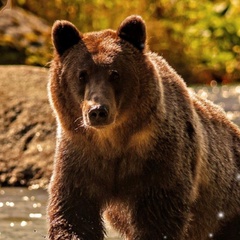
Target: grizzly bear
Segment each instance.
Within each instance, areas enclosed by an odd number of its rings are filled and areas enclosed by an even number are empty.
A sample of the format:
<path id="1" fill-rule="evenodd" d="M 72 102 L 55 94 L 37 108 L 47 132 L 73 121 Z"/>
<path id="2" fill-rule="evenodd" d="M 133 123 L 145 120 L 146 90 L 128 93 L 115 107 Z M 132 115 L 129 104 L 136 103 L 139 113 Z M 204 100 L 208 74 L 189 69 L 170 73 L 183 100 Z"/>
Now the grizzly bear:
<path id="1" fill-rule="evenodd" d="M 50 102 L 56 116 L 57 126 L 57 140 L 54 167 L 49 189 L 48 220 L 49 227 L 48 236 L 50 240 L 99 240 L 105 237 L 103 215 L 126 240 L 156 240 L 160 239 L 177 240 L 204 240 L 208 239 L 235 240 L 240 239 L 240 129 L 227 119 L 223 111 L 212 103 L 197 96 L 188 90 L 183 80 L 168 64 L 163 58 L 149 51 L 147 45 L 145 23 L 140 16 L 133 15 L 128 17 L 122 22 L 117 31 L 107 30 L 82 34 L 72 23 L 65 21 L 58 21 L 53 25 L 52 38 L 55 51 L 50 71 L 49 92 Z"/>

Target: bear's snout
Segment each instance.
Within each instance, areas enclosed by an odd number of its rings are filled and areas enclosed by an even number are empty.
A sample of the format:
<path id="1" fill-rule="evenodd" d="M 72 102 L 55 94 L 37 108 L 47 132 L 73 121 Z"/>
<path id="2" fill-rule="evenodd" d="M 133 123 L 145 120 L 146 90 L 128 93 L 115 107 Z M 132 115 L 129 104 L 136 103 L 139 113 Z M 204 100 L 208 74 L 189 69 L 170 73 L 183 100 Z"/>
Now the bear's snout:
<path id="1" fill-rule="evenodd" d="M 107 123 L 108 118 L 109 108 L 105 105 L 101 105 L 99 106 L 95 106 L 90 109 L 88 113 L 88 117 L 91 125 L 93 126 L 104 125 Z"/>

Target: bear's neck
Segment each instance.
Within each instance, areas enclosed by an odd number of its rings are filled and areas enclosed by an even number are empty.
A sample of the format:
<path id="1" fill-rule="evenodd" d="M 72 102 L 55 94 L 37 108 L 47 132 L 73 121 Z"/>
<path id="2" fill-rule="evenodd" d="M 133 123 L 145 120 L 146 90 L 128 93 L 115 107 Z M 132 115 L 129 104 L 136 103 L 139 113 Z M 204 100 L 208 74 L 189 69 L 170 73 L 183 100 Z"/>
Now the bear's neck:
<path id="1" fill-rule="evenodd" d="M 90 129 L 83 129 L 81 133 L 76 134 L 74 138 L 75 145 L 80 145 L 77 143 L 81 143 L 80 146 L 84 148 L 84 152 L 98 152 L 99 155 L 104 156 L 108 156 L 111 158 L 115 158 L 120 157 L 123 155 L 133 154 L 142 157 L 150 151 L 154 145 L 155 138 L 156 127 L 149 118 L 148 121 L 145 125 L 142 121 L 141 125 L 136 126 L 136 125 L 130 123 L 119 126 L 112 126 L 100 129 L 88 128 Z"/>

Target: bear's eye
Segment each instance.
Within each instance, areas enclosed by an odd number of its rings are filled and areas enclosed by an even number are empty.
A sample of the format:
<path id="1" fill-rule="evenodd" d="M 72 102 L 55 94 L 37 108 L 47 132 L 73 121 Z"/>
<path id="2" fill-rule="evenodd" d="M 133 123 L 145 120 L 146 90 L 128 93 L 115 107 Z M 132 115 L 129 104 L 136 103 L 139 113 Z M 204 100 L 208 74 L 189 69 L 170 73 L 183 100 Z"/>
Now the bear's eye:
<path id="1" fill-rule="evenodd" d="M 112 70 L 110 71 L 109 80 L 114 82 L 115 81 L 119 80 L 120 77 L 118 71 L 114 70 Z"/>
<path id="2" fill-rule="evenodd" d="M 82 70 L 81 72 L 80 70 L 79 77 L 79 81 L 83 84 L 87 83 L 88 79 L 88 74 L 86 70 Z"/>

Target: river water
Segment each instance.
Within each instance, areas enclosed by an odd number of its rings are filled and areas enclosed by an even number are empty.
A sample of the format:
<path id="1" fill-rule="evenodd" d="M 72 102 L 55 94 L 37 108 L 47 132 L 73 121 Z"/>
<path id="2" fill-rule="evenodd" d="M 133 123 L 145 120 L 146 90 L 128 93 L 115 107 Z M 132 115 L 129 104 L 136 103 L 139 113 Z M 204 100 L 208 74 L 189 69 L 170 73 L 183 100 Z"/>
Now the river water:
<path id="1" fill-rule="evenodd" d="M 31 190 L 24 188 L 0 188 L 0 240 L 42 240 L 46 239 L 46 213 L 47 193 L 44 189 Z M 118 237 L 117 233 L 108 227 L 108 237 L 106 237 L 106 240 L 119 240 L 122 239 Z"/>

